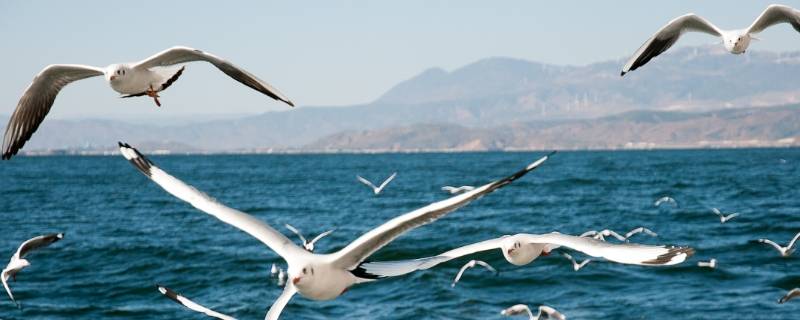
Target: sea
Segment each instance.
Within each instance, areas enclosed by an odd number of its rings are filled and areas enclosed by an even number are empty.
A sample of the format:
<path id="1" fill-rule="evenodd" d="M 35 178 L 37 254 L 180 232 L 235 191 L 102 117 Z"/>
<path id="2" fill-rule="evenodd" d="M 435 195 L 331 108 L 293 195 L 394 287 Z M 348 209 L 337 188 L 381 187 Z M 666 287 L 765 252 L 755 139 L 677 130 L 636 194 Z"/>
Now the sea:
<path id="1" fill-rule="evenodd" d="M 659 236 L 637 235 L 630 240 L 637 243 L 691 246 L 697 253 L 681 265 L 650 267 L 617 264 L 597 259 L 576 272 L 569 261 L 556 251 L 525 266 L 511 266 L 497 249 L 457 259 L 428 270 L 356 286 L 334 301 L 314 301 L 296 295 L 281 315 L 283 319 L 503 319 L 499 311 L 514 304 L 549 305 L 573 319 L 800 319 L 800 299 L 778 304 L 785 292 L 800 285 L 800 254 L 783 259 L 774 248 L 754 241 L 765 237 L 785 245 L 800 229 L 800 149 L 761 149 L 559 152 L 536 170 L 509 185 L 435 221 L 402 235 L 368 259 L 374 261 L 420 258 L 476 242 L 511 234 L 558 232 L 577 235 L 589 230 L 611 229 L 622 233 L 643 225 Z M 163 297 L 154 286 L 160 283 L 205 306 L 240 319 L 261 319 L 282 290 L 269 273 L 273 263 L 286 267 L 281 258 L 257 240 L 166 193 L 119 156 L 18 157 L 0 163 L 0 255 L 10 258 L 22 241 L 40 234 L 65 232 L 64 239 L 27 256 L 32 264 L 10 283 L 21 309 L 0 292 L 0 319 L 207 319 Z M 150 157 L 159 167 L 230 206 L 253 215 L 299 242 L 283 225 L 291 224 L 310 237 L 333 228 L 335 232 L 316 243 L 318 253 L 334 252 L 366 232 L 399 215 L 449 197 L 441 186 L 480 185 L 511 174 L 547 152 L 481 152 L 461 153 L 270 155 L 163 155 Z M 483 260 L 500 270 L 497 276 L 480 268 L 468 270 L 454 288 L 450 284 L 461 266 L 473 258 Z M 378 183 L 394 172 L 398 175 L 379 196 L 355 179 L 357 174 Z M 741 215 L 723 224 L 711 208 Z M 699 268 L 696 262 L 717 259 L 717 269 Z M 677 203 L 654 206 L 656 199 L 671 196 Z M 580 260 L 588 257 L 582 253 L 564 250 Z"/>

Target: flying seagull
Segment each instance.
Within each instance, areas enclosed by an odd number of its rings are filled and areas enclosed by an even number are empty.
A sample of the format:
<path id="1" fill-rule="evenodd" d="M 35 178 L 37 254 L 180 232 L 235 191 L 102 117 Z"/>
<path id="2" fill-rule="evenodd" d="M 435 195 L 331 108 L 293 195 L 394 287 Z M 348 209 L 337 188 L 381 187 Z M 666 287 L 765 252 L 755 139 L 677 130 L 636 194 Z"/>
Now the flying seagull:
<path id="1" fill-rule="evenodd" d="M 668 196 L 664 196 L 664 197 L 658 199 L 654 202 L 654 206 L 659 207 L 661 204 L 666 203 L 670 204 L 674 207 L 678 206 L 677 205 L 677 202 L 672 198 Z"/>
<path id="2" fill-rule="evenodd" d="M 383 247 L 407 232 L 436 220 L 475 200 L 511 183 L 543 164 L 553 153 L 541 158 L 508 177 L 486 184 L 472 191 L 433 203 L 397 217 L 366 233 L 337 252 L 326 254 L 316 254 L 307 251 L 264 222 L 249 215 L 221 204 L 213 198 L 186 184 L 162 170 L 131 146 L 120 143 L 121 154 L 140 171 L 170 194 L 189 203 L 198 209 L 249 234 L 262 242 L 287 262 L 289 279 L 282 293 L 268 311 L 266 320 L 278 319 L 281 312 L 293 295 L 297 293 L 314 300 L 333 300 L 355 284 L 373 281 L 386 276 L 379 270 L 372 269 L 369 273 L 363 268 L 364 260 Z"/>
<path id="3" fill-rule="evenodd" d="M 800 11 L 784 5 L 773 5 L 767 7 L 755 21 L 747 29 L 731 30 L 723 30 L 718 28 L 706 19 L 692 13 L 687 14 L 674 19 L 659 30 L 638 49 L 622 68 L 621 76 L 642 66 L 655 57 L 666 51 L 686 32 L 701 32 L 722 38 L 725 49 L 733 54 L 741 54 L 745 52 L 754 36 L 771 26 L 782 23 L 789 23 L 796 31 L 800 32 Z"/>
<path id="4" fill-rule="evenodd" d="M 64 237 L 64 233 L 54 233 L 56 234 L 41 235 L 30 239 L 22 243 L 16 252 L 11 258 L 7 266 L 2 271 L 0 278 L 5 289 L 12 302 L 14 302 L 19 308 L 19 303 L 14 298 L 11 290 L 7 282 L 10 276 L 16 282 L 16 275 L 23 269 L 29 266 L 30 262 L 25 258 L 31 251 L 48 246 Z"/>
<path id="5" fill-rule="evenodd" d="M 794 298 L 795 297 L 800 296 L 800 288 L 795 288 L 791 290 L 779 300 L 778 304 L 782 304 Z"/>
<path id="6" fill-rule="evenodd" d="M 568 259 L 572 263 L 574 271 L 578 271 L 587 264 L 592 261 L 591 259 L 587 259 L 579 263 L 570 255 L 567 253 L 562 253 L 563 256 Z"/>
<path id="7" fill-rule="evenodd" d="M 206 315 L 209 317 L 224 320 L 236 320 L 236 318 L 223 314 L 207 308 L 197 303 L 166 287 L 160 285 L 156 285 L 159 292 L 163 295 L 177 303 L 182 305 L 189 309 Z"/>
<path id="8" fill-rule="evenodd" d="M 725 223 L 730 220 L 738 216 L 739 215 L 738 211 L 737 213 L 732 213 L 727 215 L 723 214 L 720 210 L 716 208 L 711 208 L 712 212 L 719 216 L 720 220 L 720 222 L 724 224 Z"/>
<path id="9" fill-rule="evenodd" d="M 645 227 L 639 227 L 633 229 L 627 233 L 624 236 L 627 242 L 631 236 L 641 233 L 644 233 L 653 237 L 657 237 L 659 235 L 658 234 Z"/>
<path id="10" fill-rule="evenodd" d="M 566 320 L 566 316 L 559 312 L 553 308 L 545 305 L 539 306 L 537 315 L 534 316 L 528 306 L 523 304 L 518 304 L 501 311 L 501 315 L 508 316 L 528 314 L 530 320 L 549 319 L 562 320 Z"/>
<path id="11" fill-rule="evenodd" d="M 756 241 L 767 244 L 773 247 L 779 252 L 782 257 L 788 257 L 793 253 L 795 245 L 797 241 L 800 236 L 800 232 L 798 232 L 791 240 L 785 248 L 772 241 L 768 239 L 763 238 Z"/>
<path id="12" fill-rule="evenodd" d="M 357 176 L 357 179 L 361 182 L 370 187 L 371 187 L 375 195 L 379 195 L 382 191 L 388 184 L 390 182 L 394 179 L 397 173 L 395 172 L 384 181 L 383 181 L 379 187 L 377 187 L 372 183 L 364 178 L 360 176 Z"/>
<path id="13" fill-rule="evenodd" d="M 451 287 L 455 287 L 456 283 L 459 282 L 463 274 L 466 270 L 475 267 L 477 264 L 492 272 L 498 275 L 498 271 L 486 262 L 479 260 L 472 260 L 467 263 L 461 267 L 460 271 L 458 272 L 451 285 Z"/>
<path id="14" fill-rule="evenodd" d="M 459 194 L 465 192 L 474 190 L 475 188 L 474 186 L 470 186 L 467 185 L 463 186 L 456 187 L 450 186 L 445 186 L 440 189 L 451 194 Z"/>
<path id="15" fill-rule="evenodd" d="M 605 237 L 612 236 L 620 241 L 626 241 L 626 237 L 623 236 L 612 230 L 606 229 L 600 231 L 592 230 L 585 232 L 579 236 L 582 237 L 591 237 L 598 240 L 605 241 Z"/>
<path id="16" fill-rule="evenodd" d="M 184 66 L 176 69 L 169 66 L 195 61 L 207 61 L 235 80 L 270 97 L 293 106 L 292 102 L 272 86 L 246 71 L 219 57 L 196 49 L 185 47 L 173 47 L 136 63 L 113 64 L 104 68 L 84 65 L 66 64 L 49 65 L 42 70 L 23 93 L 6 127 L 2 149 L 2 159 L 9 159 L 18 152 L 31 137 L 52 107 L 57 95 L 62 88 L 72 82 L 90 77 L 103 76 L 112 89 L 122 94 L 122 98 L 142 96 L 146 95 L 153 98 L 157 106 L 161 106 L 158 93 L 166 89 L 176 81 L 184 70 Z"/>
<path id="17" fill-rule="evenodd" d="M 288 229 L 297 235 L 303 243 L 303 247 L 309 252 L 313 252 L 315 248 L 315 244 L 317 241 L 335 231 L 335 229 L 328 230 L 320 234 L 316 237 L 310 241 L 307 240 L 300 232 L 300 231 L 289 224 L 285 224 L 286 228 Z"/>
<path id="18" fill-rule="evenodd" d="M 488 250 L 500 249 L 508 262 L 517 266 L 527 265 L 540 256 L 547 256 L 551 250 L 561 247 L 566 247 L 583 253 L 593 257 L 601 257 L 607 260 L 618 263 L 648 266 L 657 266 L 674 265 L 682 262 L 695 253 L 690 247 L 656 246 L 627 243 L 613 244 L 596 239 L 563 234 L 555 232 L 545 234 L 519 234 L 486 240 L 454 249 L 435 256 L 407 260 L 372 262 L 363 263 L 360 267 L 368 273 L 389 276 L 397 276 L 416 271 L 428 269 L 456 258 Z"/>
<path id="19" fill-rule="evenodd" d="M 708 268 L 715 269 L 717 264 L 717 260 L 712 258 L 711 260 L 707 262 L 703 261 L 700 261 L 697 263 L 698 267 L 704 267 Z"/>

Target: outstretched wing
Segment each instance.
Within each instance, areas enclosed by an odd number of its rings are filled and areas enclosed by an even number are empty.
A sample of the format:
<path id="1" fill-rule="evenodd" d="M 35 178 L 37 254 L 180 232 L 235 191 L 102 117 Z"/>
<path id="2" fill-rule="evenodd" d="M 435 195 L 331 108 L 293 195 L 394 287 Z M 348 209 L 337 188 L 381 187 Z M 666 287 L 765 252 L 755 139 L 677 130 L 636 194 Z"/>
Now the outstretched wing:
<path id="1" fill-rule="evenodd" d="M 159 292 L 163 295 L 175 302 L 184 306 L 191 310 L 201 313 L 213 318 L 224 320 L 236 320 L 236 318 L 223 314 L 207 308 L 193 301 L 166 287 L 160 285 L 156 285 Z"/>
<path id="2" fill-rule="evenodd" d="M 319 240 L 325 237 L 331 233 L 335 231 L 335 229 L 331 229 L 320 234 L 313 239 L 308 243 L 313 244 L 314 244 Z"/>
<path id="3" fill-rule="evenodd" d="M 445 200 L 434 203 L 392 219 L 380 226 L 366 233 L 341 250 L 333 254 L 333 260 L 337 266 L 351 270 L 355 268 L 365 259 L 373 253 L 404 233 L 433 221 L 481 197 L 507 185 L 523 176 L 529 172 L 537 168 L 554 153 L 550 153 L 525 167 L 521 170 L 505 178 L 484 185 L 472 191 L 451 197 Z"/>
<path id="4" fill-rule="evenodd" d="M 372 183 L 364 178 L 360 176 L 357 176 L 357 179 L 364 184 L 370 187 L 374 190 L 378 188 Z"/>
<path id="5" fill-rule="evenodd" d="M 296 292 L 297 290 L 291 281 L 286 284 L 282 293 L 276 300 L 270 308 L 265 316 L 265 320 L 278 320 L 282 311 Z"/>
<path id="6" fill-rule="evenodd" d="M 768 239 L 763 238 L 757 240 L 758 242 L 763 243 L 770 245 L 780 252 L 783 253 L 783 248 L 778 244 Z"/>
<path id="7" fill-rule="evenodd" d="M 390 182 L 394 179 L 397 174 L 395 171 L 391 176 L 386 179 L 379 187 L 380 190 L 384 190 L 382 189 Z"/>
<path id="8" fill-rule="evenodd" d="M 291 106 L 295 106 L 291 101 L 276 89 L 269 84 L 250 73 L 215 55 L 192 48 L 186 47 L 176 46 L 158 53 L 134 65 L 133 68 L 138 68 L 149 69 L 155 67 L 162 67 L 169 66 L 181 63 L 196 61 L 205 61 L 210 63 L 235 80 L 272 98 L 286 103 Z"/>
<path id="9" fill-rule="evenodd" d="M 41 235 L 30 239 L 24 242 L 18 249 L 15 255 L 19 258 L 23 258 L 32 251 L 40 248 L 48 246 L 64 237 L 64 233 L 54 233 L 56 234 Z"/>
<path id="10" fill-rule="evenodd" d="M 783 5 L 772 4 L 766 8 L 758 18 L 748 27 L 747 32 L 753 34 L 760 33 L 765 29 L 776 24 L 783 23 L 789 23 L 796 31 L 800 32 L 800 11 L 790 7 Z"/>
<path id="11" fill-rule="evenodd" d="M 298 229 L 289 224 L 285 224 L 285 227 L 298 236 L 303 244 L 304 246 L 307 242 L 307 241 L 305 237 L 300 233 Z"/>
<path id="12" fill-rule="evenodd" d="M 674 45 L 674 44 L 684 32 L 691 31 L 701 32 L 721 37 L 722 33 L 718 28 L 708 21 L 701 17 L 691 13 L 679 17 L 671 21 L 659 30 L 638 49 L 623 67 L 621 72 L 621 76 L 642 66 Z"/>
<path id="13" fill-rule="evenodd" d="M 18 306 L 20 305 L 19 304 L 15 299 L 9 286 L 7 281 L 9 277 L 4 271 L 1 276 L 0 274 L 0 279 L 8 295 L 12 302 L 13 302 Z"/>
<path id="14" fill-rule="evenodd" d="M 672 265 L 680 263 L 684 261 L 695 252 L 693 249 L 688 247 L 656 246 L 627 243 L 613 244 L 595 239 L 562 234 L 558 233 L 550 233 L 541 235 L 525 234 L 523 240 L 531 243 L 554 244 L 572 249 L 594 257 L 601 257 L 614 262 L 626 264 L 643 265 L 655 266 L 656 265 Z"/>
<path id="15" fill-rule="evenodd" d="M 787 246 L 790 250 L 794 247 L 798 239 L 799 237 L 800 239 L 800 232 L 798 232 L 789 243 Z"/>
<path id="16" fill-rule="evenodd" d="M 2 159 L 7 160 L 17 153 L 32 136 L 49 112 L 60 90 L 68 84 L 75 81 L 104 74 L 104 70 L 96 67 L 81 65 L 49 65 L 42 70 L 23 93 L 6 127 L 2 149 Z"/>
<path id="17" fill-rule="evenodd" d="M 163 171 L 134 148 L 127 144 L 120 143 L 120 151 L 127 160 L 155 183 L 174 196 L 190 204 L 196 208 L 212 216 L 249 234 L 262 242 L 288 262 L 292 258 L 308 254 L 305 250 L 291 242 L 288 238 L 265 223 L 247 214 L 224 205 L 213 198 Z"/>

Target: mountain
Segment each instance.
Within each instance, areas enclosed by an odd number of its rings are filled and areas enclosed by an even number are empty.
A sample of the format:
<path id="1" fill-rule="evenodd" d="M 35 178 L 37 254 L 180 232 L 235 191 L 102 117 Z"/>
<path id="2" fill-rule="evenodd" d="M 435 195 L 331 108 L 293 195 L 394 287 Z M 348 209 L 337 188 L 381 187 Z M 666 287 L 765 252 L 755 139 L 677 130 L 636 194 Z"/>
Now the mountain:
<path id="1" fill-rule="evenodd" d="M 800 52 L 779 53 L 750 51 L 743 55 L 732 55 L 715 46 L 676 49 L 653 60 L 646 66 L 620 78 L 619 72 L 624 60 L 608 61 L 581 66 L 559 66 L 508 58 L 487 58 L 451 71 L 433 68 L 398 84 L 372 103 L 343 107 L 304 107 L 241 118 L 156 126 L 105 120 L 69 120 L 47 119 L 26 147 L 25 151 L 113 146 L 118 141 L 180 144 L 184 150 L 201 150 L 205 152 L 250 151 L 298 148 L 304 146 L 322 147 L 320 138 L 357 129 L 375 132 L 424 124 L 448 125 L 453 128 L 458 127 L 475 134 L 481 130 L 493 130 L 523 123 L 558 123 L 569 120 L 602 118 L 634 110 L 653 111 L 706 111 L 722 109 L 759 107 L 800 103 L 800 88 L 797 76 L 800 72 Z"/>

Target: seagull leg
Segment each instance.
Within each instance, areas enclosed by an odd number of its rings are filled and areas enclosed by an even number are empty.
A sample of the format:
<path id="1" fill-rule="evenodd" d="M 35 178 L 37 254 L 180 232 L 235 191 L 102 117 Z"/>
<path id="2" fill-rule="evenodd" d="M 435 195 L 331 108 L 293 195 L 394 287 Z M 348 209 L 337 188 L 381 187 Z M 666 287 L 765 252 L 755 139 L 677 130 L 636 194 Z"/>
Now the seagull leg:
<path id="1" fill-rule="evenodd" d="M 160 107 L 161 105 L 159 100 L 157 99 L 161 96 L 159 96 L 157 91 L 153 89 L 153 87 L 151 83 L 149 90 L 145 91 L 148 96 L 153 98 L 157 106 Z"/>

